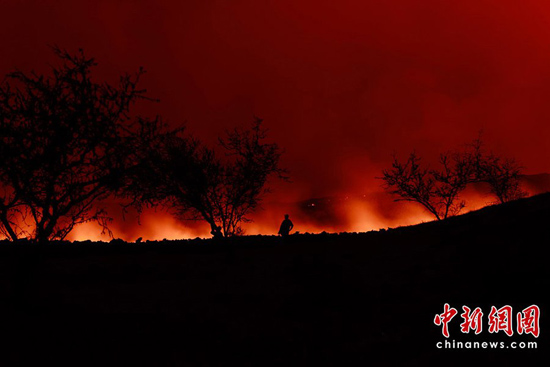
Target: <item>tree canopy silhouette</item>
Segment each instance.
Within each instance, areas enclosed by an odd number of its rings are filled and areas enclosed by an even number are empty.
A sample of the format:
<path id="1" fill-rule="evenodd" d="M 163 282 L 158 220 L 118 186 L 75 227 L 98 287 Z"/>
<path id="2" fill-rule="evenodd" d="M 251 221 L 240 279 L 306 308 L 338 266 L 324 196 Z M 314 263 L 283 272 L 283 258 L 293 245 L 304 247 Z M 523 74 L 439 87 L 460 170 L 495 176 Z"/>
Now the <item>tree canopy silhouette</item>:
<path id="1" fill-rule="evenodd" d="M 2 191 L 0 199 L 0 231 L 13 241 L 24 236 L 41 242 L 64 239 L 77 224 L 92 221 L 99 222 L 105 229 L 109 219 L 104 210 L 93 205 L 123 187 L 125 175 L 140 165 L 139 156 L 136 152 L 160 133 L 162 125 L 158 119 L 150 120 L 130 117 L 130 110 L 137 100 L 146 98 L 144 90 L 137 87 L 144 70 L 120 76 L 118 83 L 96 82 L 92 79 L 92 72 L 97 63 L 93 58 L 86 57 L 82 51 L 72 54 L 58 48 L 53 49 L 60 62 L 60 66 L 52 66 L 49 75 L 16 71 L 8 74 L 0 86 L 0 184 Z"/>
<path id="2" fill-rule="evenodd" d="M 396 201 L 409 201 L 419 203 L 439 220 L 445 219 L 449 216 L 456 215 L 465 205 L 464 201 L 459 201 L 459 194 L 466 186 L 470 178 L 469 168 L 458 155 L 443 154 L 440 156 L 441 170 L 435 170 L 421 167 L 420 159 L 415 153 L 411 153 L 407 161 L 403 163 L 394 158 L 391 170 L 384 170 L 382 178 L 385 182 L 385 188 L 397 197 Z"/>
<path id="3" fill-rule="evenodd" d="M 490 188 L 490 192 L 497 198 L 498 202 L 502 203 L 526 197 L 529 194 L 521 188 L 522 166 L 513 158 L 499 156 L 491 152 L 487 152 L 481 139 L 479 138 L 470 144 L 466 156 L 470 166 L 473 167 L 475 174 L 474 181 L 487 183 Z"/>
<path id="4" fill-rule="evenodd" d="M 262 120 L 257 117 L 250 129 L 235 129 L 227 133 L 225 137 L 219 139 L 221 155 L 194 139 L 183 138 L 180 134 L 172 134 L 165 139 L 162 148 L 151 151 L 149 172 L 142 175 L 148 183 L 149 190 L 139 189 L 134 191 L 134 203 L 154 205 L 161 201 L 183 219 L 205 220 L 215 233 L 220 226 L 224 236 L 242 235 L 241 223 L 250 221 L 249 215 L 258 209 L 264 196 L 270 190 L 265 186 L 270 176 L 275 176 L 285 179 L 285 171 L 278 165 L 282 151 L 276 143 L 265 143 L 267 131 L 262 125 Z"/>
<path id="5" fill-rule="evenodd" d="M 500 203 L 524 197 L 528 194 L 521 189 L 520 181 L 521 175 L 521 168 L 515 160 L 486 152 L 481 139 L 477 139 L 469 145 L 465 151 L 444 153 L 440 155 L 439 164 L 439 169 L 432 169 L 421 166 L 421 160 L 414 152 L 410 154 L 407 160 L 403 163 L 394 157 L 391 169 L 384 170 L 381 178 L 384 182 L 384 188 L 396 197 L 395 201 L 407 201 L 419 203 L 439 220 L 458 214 L 466 205 L 465 201 L 460 199 L 460 193 L 471 183 L 485 183 L 489 185 L 491 193 L 495 195 Z"/>

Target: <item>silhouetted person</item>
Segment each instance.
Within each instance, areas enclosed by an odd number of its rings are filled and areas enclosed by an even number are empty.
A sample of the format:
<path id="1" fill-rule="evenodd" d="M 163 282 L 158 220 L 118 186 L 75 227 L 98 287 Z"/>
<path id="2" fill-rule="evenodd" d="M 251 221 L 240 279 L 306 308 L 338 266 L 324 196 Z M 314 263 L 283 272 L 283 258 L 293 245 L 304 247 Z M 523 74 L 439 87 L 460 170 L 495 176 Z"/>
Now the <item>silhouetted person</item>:
<path id="1" fill-rule="evenodd" d="M 282 222 L 278 233 L 279 234 L 284 237 L 289 235 L 290 231 L 292 230 L 294 226 L 292 222 L 289 218 L 289 214 L 285 214 L 285 218 Z"/>
<path id="2" fill-rule="evenodd" d="M 212 228 L 211 234 L 213 235 L 213 239 L 219 239 L 223 238 L 222 230 L 221 226 L 215 226 L 213 230 Z"/>

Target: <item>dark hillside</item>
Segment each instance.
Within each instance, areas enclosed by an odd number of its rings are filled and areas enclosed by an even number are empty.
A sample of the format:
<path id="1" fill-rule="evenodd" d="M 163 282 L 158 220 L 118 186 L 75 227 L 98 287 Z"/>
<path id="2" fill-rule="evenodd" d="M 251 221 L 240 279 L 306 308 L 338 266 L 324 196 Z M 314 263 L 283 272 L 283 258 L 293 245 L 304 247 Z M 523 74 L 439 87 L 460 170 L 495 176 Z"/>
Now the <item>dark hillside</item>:
<path id="1" fill-rule="evenodd" d="M 15 365 L 130 366 L 270 366 L 461 365 L 468 363 L 505 366 L 534 365 L 547 357 L 548 345 L 546 315 L 549 309 L 550 268 L 546 248 L 550 243 L 550 193 L 502 205 L 490 207 L 441 222 L 434 222 L 382 232 L 346 234 L 294 235 L 285 240 L 275 237 L 255 236 L 239 238 L 220 243 L 202 240 L 136 244 L 58 243 L 43 246 L 5 243 L 0 246 L 0 306 L 2 310 L 2 365 Z M 515 313 L 534 303 L 541 308 L 541 336 L 490 334 L 487 329 L 487 316 L 492 306 L 512 305 Z M 438 350 L 434 344 L 445 339 L 433 321 L 435 313 L 441 313 L 446 302 L 460 311 L 450 324 L 450 339 L 466 341 L 538 341 L 538 350 Z M 462 306 L 481 307 L 484 313 L 483 332 L 478 335 L 460 333 Z"/>

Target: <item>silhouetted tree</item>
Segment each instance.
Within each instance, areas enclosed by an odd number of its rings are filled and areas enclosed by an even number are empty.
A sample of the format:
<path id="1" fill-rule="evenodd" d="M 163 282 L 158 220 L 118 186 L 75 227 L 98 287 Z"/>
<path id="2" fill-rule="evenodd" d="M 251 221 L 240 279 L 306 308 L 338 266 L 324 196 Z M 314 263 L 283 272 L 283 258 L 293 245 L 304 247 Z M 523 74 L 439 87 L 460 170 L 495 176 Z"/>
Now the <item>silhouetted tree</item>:
<path id="1" fill-rule="evenodd" d="M 261 119 L 256 119 L 251 129 L 243 130 L 235 129 L 219 140 L 221 149 L 226 154 L 216 155 L 214 151 L 200 144 L 197 140 L 184 138 L 179 134 L 172 135 L 164 141 L 163 148 L 152 152 L 150 172 L 142 175 L 148 178 L 148 190 L 134 191 L 136 203 L 153 205 L 161 201 L 183 218 L 206 221 L 211 227 L 212 232 L 218 232 L 220 226 L 224 237 L 242 234 L 241 223 L 250 221 L 248 216 L 258 208 L 265 194 L 269 191 L 265 184 L 270 176 L 284 177 L 284 170 L 279 167 L 281 151 L 277 144 L 264 142 L 267 131 L 263 128 Z"/>
<path id="2" fill-rule="evenodd" d="M 383 171 L 382 179 L 386 190 L 396 196 L 396 201 L 409 201 L 419 203 L 439 220 L 458 214 L 465 206 L 465 202 L 460 199 L 460 193 L 466 188 L 468 184 L 484 182 L 488 184 L 492 193 L 502 202 L 516 199 L 528 195 L 520 188 L 521 167 L 512 159 L 502 157 L 485 152 L 481 139 L 477 139 L 462 152 L 451 152 L 440 155 L 440 169 L 421 168 L 420 159 L 415 153 L 411 153 L 407 161 L 403 163 L 394 158 L 391 169 Z"/>
<path id="3" fill-rule="evenodd" d="M 267 132 L 262 126 L 262 119 L 256 118 L 251 129 L 243 130 L 235 129 L 227 134 L 226 139 L 219 139 L 230 161 L 220 164 L 220 179 L 210 198 L 211 215 L 222 228 L 224 235 L 233 235 L 241 233 L 240 223 L 249 221 L 247 215 L 256 210 L 265 194 L 270 190 L 264 186 L 271 175 L 276 175 L 281 178 L 285 178 L 285 171 L 279 167 L 279 160 L 282 153 L 278 145 L 273 143 L 269 144 L 264 142 Z"/>
<path id="4" fill-rule="evenodd" d="M 528 196 L 528 193 L 521 188 L 522 167 L 513 159 L 490 156 L 485 169 L 484 181 L 490 185 L 491 191 L 496 197 L 502 203 L 523 198 Z"/>
<path id="5" fill-rule="evenodd" d="M 468 151 L 464 154 L 465 159 L 472 168 L 475 173 L 475 182 L 484 182 L 489 185 L 491 193 L 495 195 L 498 201 L 502 203 L 525 197 L 529 194 L 521 188 L 522 167 L 517 161 L 511 158 L 499 156 L 485 150 L 482 140 L 479 138 L 470 143 Z"/>
<path id="6" fill-rule="evenodd" d="M 0 199 L 0 233 L 5 237 L 12 240 L 17 240 L 19 236 L 21 236 L 23 232 L 19 224 L 23 217 L 24 213 L 17 195 L 16 195 L 11 187 L 1 187 L 2 192 Z M 5 156 L 0 153 L 2 157 Z"/>
<path id="7" fill-rule="evenodd" d="M 104 210 L 95 207 L 94 203 L 117 191 L 121 187 L 125 174 L 139 164 L 135 152 L 138 142 L 142 145 L 158 132 L 159 120 L 132 119 L 129 115 L 131 106 L 140 98 L 145 98 L 144 91 L 136 87 L 143 72 L 142 68 L 135 74 L 122 75 L 116 85 L 95 82 L 91 77 L 91 72 L 96 64 L 95 59 L 86 57 L 81 50 L 74 55 L 55 47 L 55 53 L 61 61 L 59 67 L 52 67 L 49 75 L 17 71 L 8 74 L 0 86 L 0 183 L 3 191 L 0 200 L 0 219 L 2 232 L 13 240 L 25 236 L 43 242 L 50 240 L 64 239 L 74 226 L 85 222 L 96 221 L 106 228 L 109 219 Z"/>
<path id="8" fill-rule="evenodd" d="M 445 219 L 449 216 L 458 214 L 465 205 L 464 201 L 459 201 L 459 194 L 467 185 L 470 173 L 460 156 L 451 154 L 440 155 L 441 171 L 420 167 L 420 159 L 415 153 L 411 153 L 406 163 L 399 162 L 395 157 L 391 169 L 383 171 L 384 187 L 397 197 L 396 201 L 409 201 L 419 203 L 439 220 Z"/>

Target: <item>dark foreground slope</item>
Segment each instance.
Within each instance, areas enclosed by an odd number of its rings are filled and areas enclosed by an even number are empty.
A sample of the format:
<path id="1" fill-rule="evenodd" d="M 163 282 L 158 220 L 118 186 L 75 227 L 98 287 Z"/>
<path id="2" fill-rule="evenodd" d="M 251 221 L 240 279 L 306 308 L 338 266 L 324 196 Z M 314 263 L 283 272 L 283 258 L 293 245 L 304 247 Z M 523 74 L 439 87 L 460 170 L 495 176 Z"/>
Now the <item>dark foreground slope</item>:
<path id="1" fill-rule="evenodd" d="M 453 218 L 444 222 L 363 234 L 292 236 L 285 241 L 274 237 L 248 237 L 217 244 L 207 241 L 138 244 L 53 244 L 41 247 L 29 244 L 5 245 L 0 246 L 0 305 L 2 313 L 0 365 L 19 365 L 128 366 L 272 366 L 459 365 L 542 365 L 548 354 L 548 327 L 550 268 L 546 249 L 549 245 L 550 193 Z M 514 313 L 534 303 L 541 307 L 541 335 L 538 339 L 516 333 L 511 337 L 488 333 L 487 316 L 492 306 L 512 305 Z M 434 314 L 442 312 L 445 301 L 460 311 L 450 324 L 450 340 L 471 341 L 538 342 L 538 350 L 437 350 L 436 343 L 444 340 L 440 329 L 433 322 Z M 482 334 L 459 335 L 461 305 L 481 308 L 485 314 Z"/>

